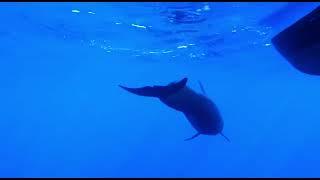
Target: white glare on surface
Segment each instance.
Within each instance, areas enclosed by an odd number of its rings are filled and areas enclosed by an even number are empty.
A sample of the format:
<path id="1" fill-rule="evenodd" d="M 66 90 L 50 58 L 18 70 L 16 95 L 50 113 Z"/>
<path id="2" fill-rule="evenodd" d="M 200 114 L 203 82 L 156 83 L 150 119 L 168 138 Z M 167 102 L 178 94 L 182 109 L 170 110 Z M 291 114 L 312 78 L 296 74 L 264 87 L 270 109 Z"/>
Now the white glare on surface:
<path id="1" fill-rule="evenodd" d="M 183 45 L 176 47 L 179 49 L 183 48 L 187 48 L 189 46 Z"/>
<path id="2" fill-rule="evenodd" d="M 146 29 L 146 27 L 144 26 L 134 24 L 130 24 L 135 27 L 140 28 Z"/>
<path id="3" fill-rule="evenodd" d="M 165 53 L 163 54 L 174 52 L 172 51 L 165 51 L 161 53 Z"/>
<path id="4" fill-rule="evenodd" d="M 80 11 L 78 10 L 72 10 L 73 13 L 80 13 Z"/>
<path id="5" fill-rule="evenodd" d="M 89 11 L 88 14 L 96 14 L 93 12 Z"/>
<path id="6" fill-rule="evenodd" d="M 209 11 L 210 10 L 210 6 L 209 5 L 205 5 L 203 8 L 204 11 Z"/>

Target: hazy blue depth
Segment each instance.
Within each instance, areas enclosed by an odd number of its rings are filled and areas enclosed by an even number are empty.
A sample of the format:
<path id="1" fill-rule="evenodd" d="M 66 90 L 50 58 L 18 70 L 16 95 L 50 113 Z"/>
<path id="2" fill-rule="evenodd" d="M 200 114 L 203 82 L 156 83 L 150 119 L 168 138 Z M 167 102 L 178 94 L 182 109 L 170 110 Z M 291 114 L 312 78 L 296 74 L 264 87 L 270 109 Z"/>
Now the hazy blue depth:
<path id="1" fill-rule="evenodd" d="M 262 19 L 284 7 L 286 3 L 111 3 L 0 3 L 0 139 L 0 177 L 320 177 L 319 165 L 320 161 L 320 118 L 319 107 L 320 77 L 307 75 L 296 70 L 275 50 L 270 41 L 274 35 L 310 11 L 315 5 L 311 3 L 293 11 L 287 16 L 261 23 Z M 118 88 L 119 84 L 135 87 L 167 84 L 185 77 L 189 77 L 188 86 L 199 92 L 198 79 L 202 82 L 210 98 L 217 104 L 225 123 L 224 132 L 230 139 L 230 144 L 221 136 L 200 136 L 190 141 L 182 141 L 196 133 L 184 115 L 167 107 L 157 99 L 136 96 Z M 186 12 L 194 23 L 172 22 L 172 13 L 177 10 Z"/>

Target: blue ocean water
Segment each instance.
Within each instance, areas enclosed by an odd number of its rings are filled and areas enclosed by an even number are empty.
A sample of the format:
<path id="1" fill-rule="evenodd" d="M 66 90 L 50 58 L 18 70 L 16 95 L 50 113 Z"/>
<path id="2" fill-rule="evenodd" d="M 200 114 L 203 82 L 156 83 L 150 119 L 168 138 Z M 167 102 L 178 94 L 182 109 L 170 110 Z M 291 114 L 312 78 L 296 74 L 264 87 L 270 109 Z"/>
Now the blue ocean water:
<path id="1" fill-rule="evenodd" d="M 320 147 L 320 119 L 319 108 L 320 77 L 303 74 L 296 70 L 275 50 L 270 40 L 274 35 L 306 14 L 319 3 L 301 3 L 298 8 L 287 8 L 285 15 L 272 17 L 272 13 L 286 8 L 287 2 L 271 3 L 231 3 L 213 2 L 183 3 L 79 3 L 31 3 L 0 3 L 0 50 L 0 138 L 0 177 L 319 177 Z M 198 79 L 202 82 L 209 97 L 216 103 L 224 120 L 224 133 L 232 142 L 228 142 L 221 136 L 200 136 L 190 141 L 183 141 L 196 133 L 183 114 L 167 107 L 157 99 L 133 95 L 119 88 L 119 84 L 134 87 L 153 85 L 163 85 L 179 80 L 188 76 L 188 86 L 201 94 Z"/>

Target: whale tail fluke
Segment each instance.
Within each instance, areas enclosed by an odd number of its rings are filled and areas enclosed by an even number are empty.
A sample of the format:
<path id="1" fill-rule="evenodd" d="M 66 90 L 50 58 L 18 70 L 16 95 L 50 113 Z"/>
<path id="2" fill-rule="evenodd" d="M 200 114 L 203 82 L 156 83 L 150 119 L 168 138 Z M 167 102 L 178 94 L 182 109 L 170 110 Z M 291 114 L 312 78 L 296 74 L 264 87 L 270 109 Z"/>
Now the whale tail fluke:
<path id="1" fill-rule="evenodd" d="M 131 88 L 125 87 L 121 85 L 118 86 L 126 90 L 127 90 L 127 91 L 140 96 L 154 97 L 158 97 L 161 96 L 162 90 L 163 92 L 163 87 L 159 86 L 154 86 L 152 87 L 148 86 L 140 88 Z"/>
<path id="2" fill-rule="evenodd" d="M 178 82 L 168 84 L 170 85 L 164 86 L 147 86 L 139 88 L 131 88 L 120 85 L 118 86 L 134 94 L 141 96 L 154 97 L 161 98 L 166 97 L 176 92 L 185 86 L 187 82 L 187 78 L 185 78 L 181 80 Z"/>

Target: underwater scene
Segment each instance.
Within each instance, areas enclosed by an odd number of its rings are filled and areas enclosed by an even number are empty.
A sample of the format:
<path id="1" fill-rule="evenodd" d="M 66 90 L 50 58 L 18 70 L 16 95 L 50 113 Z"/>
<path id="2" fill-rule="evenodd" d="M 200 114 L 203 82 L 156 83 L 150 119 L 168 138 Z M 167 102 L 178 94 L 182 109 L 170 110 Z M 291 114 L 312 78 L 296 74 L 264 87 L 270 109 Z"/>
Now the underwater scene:
<path id="1" fill-rule="evenodd" d="M 154 178 L 185 177 L 320 177 L 320 77 L 316 74 L 320 68 L 313 60 L 320 59 L 319 36 L 316 31 L 320 26 L 319 2 L 107 2 L 0 2 L 0 9 L 0 116 L 0 177 L 149 177 Z M 297 21 L 306 23 L 300 29 L 292 26 Z M 298 21 L 310 12 L 312 16 L 308 21 Z M 278 34 L 289 37 L 273 40 Z M 291 26 L 290 32 L 284 30 Z"/>

